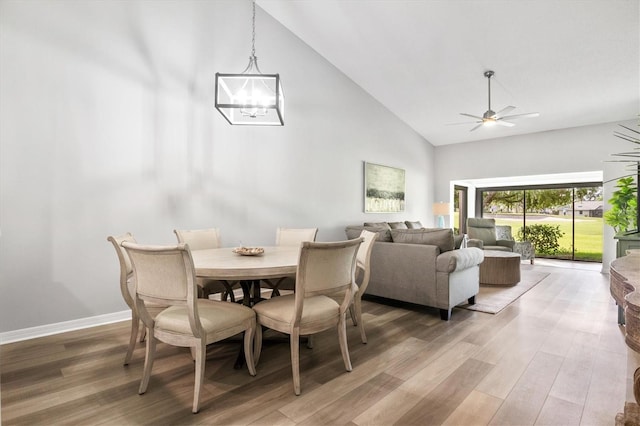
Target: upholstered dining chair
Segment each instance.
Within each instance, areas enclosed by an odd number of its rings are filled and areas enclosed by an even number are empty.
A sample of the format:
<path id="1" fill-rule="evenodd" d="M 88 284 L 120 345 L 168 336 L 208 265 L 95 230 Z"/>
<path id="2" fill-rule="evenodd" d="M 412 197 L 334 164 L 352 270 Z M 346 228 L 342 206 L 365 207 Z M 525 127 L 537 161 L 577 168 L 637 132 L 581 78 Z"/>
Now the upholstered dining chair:
<path id="1" fill-rule="evenodd" d="M 354 325 L 358 326 L 363 344 L 367 343 L 366 335 L 362 318 L 362 314 L 361 299 L 368 285 L 370 276 L 370 260 L 372 248 L 378 234 L 364 229 L 360 235 L 363 241 L 358 250 L 356 260 L 356 268 L 357 290 L 353 298 L 353 301 L 349 308 L 351 317 Z"/>
<path id="2" fill-rule="evenodd" d="M 244 352 L 249 373 L 254 377 L 256 373 L 252 346 L 256 325 L 255 313 L 249 308 L 239 304 L 197 298 L 197 287 L 193 262 L 188 245 L 181 243 L 175 246 L 152 246 L 142 245 L 124 241 L 122 245 L 130 257 L 136 282 L 135 301 L 138 312 L 148 331 L 145 362 L 138 394 L 144 394 L 148 386 L 154 360 L 157 340 L 175 346 L 190 347 L 195 356 L 195 379 L 192 412 L 196 414 L 199 410 L 199 398 L 205 370 L 207 345 L 244 332 Z M 171 305 L 161 312 L 153 319 L 146 308 L 145 302 L 165 303 Z"/>
<path id="3" fill-rule="evenodd" d="M 276 231 L 276 246 L 294 246 L 299 247 L 302 242 L 309 241 L 314 242 L 319 228 L 286 228 L 278 227 Z"/>
<path id="4" fill-rule="evenodd" d="M 300 247 L 301 243 L 305 241 L 309 241 L 314 242 L 319 228 L 284 228 L 278 227 L 276 231 L 276 246 L 285 246 Z M 286 279 L 295 280 L 295 276 L 287 276 L 274 279 L 267 279 L 263 280 L 272 291 L 271 297 L 280 296 L 280 286 Z"/>
<path id="5" fill-rule="evenodd" d="M 299 364 L 299 352 L 300 336 L 308 336 L 337 326 L 340 347 L 346 371 L 352 371 L 346 335 L 346 312 L 352 301 L 353 293 L 358 290 L 355 281 L 356 252 L 364 239 L 358 238 L 351 240 L 336 242 L 302 242 L 301 247 L 294 294 L 280 296 L 257 303 L 253 308 L 256 313 L 257 323 L 254 346 L 256 363 L 260 356 L 262 343 L 262 326 L 290 335 L 290 346 L 294 393 L 299 396 L 301 390 Z M 340 303 L 333 299 L 338 294 L 342 294 Z"/>
<path id="6" fill-rule="evenodd" d="M 132 357 L 136 344 L 139 332 L 140 319 L 135 306 L 135 285 L 132 266 L 128 255 L 125 250 L 121 245 L 124 241 L 135 243 L 136 241 L 132 234 L 128 232 L 119 236 L 110 236 L 106 239 L 113 244 L 119 261 L 120 269 L 120 290 L 123 298 L 131 311 L 131 327 L 130 338 L 127 352 L 125 356 L 124 365 L 128 365 Z M 168 305 L 151 303 L 147 305 L 149 313 L 154 316 Z M 143 326 L 140 335 L 140 342 L 144 341 L 146 329 Z"/>
<path id="7" fill-rule="evenodd" d="M 179 243 L 184 243 L 188 244 L 191 250 L 199 250 L 221 248 L 221 242 L 219 228 L 208 228 L 206 229 L 184 230 L 173 229 Z M 235 302 L 235 297 L 233 287 L 237 287 L 237 283 L 221 280 L 206 280 L 198 277 L 197 282 L 199 289 L 199 297 L 206 298 L 211 294 L 221 292 L 221 300 L 226 300 L 229 298 L 231 302 Z"/>

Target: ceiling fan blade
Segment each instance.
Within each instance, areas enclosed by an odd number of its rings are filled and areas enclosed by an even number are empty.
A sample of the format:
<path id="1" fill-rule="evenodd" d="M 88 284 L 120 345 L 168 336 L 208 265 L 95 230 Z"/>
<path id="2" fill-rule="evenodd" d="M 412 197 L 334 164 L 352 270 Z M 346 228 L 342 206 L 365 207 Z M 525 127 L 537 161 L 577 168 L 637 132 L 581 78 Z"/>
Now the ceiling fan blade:
<path id="1" fill-rule="evenodd" d="M 513 123 L 511 123 L 507 121 L 505 121 L 501 118 L 495 120 L 495 124 L 506 127 L 513 127 L 516 125 Z"/>
<path id="2" fill-rule="evenodd" d="M 508 106 L 497 112 L 494 116 L 501 117 L 510 112 L 516 108 L 515 106 Z"/>
<path id="3" fill-rule="evenodd" d="M 525 118 L 532 118 L 537 117 L 541 114 L 537 112 L 533 112 L 535 113 L 530 113 L 518 114 L 509 116 L 501 117 L 502 119 L 506 119 Z"/>
<path id="4" fill-rule="evenodd" d="M 483 117 L 478 116 L 465 113 L 460 113 L 460 115 L 461 115 L 477 119 L 478 120 L 483 120 Z"/>
<path id="5" fill-rule="evenodd" d="M 474 127 L 470 129 L 470 132 L 475 130 L 484 125 L 482 124 L 484 123 L 481 123 L 479 124 Z"/>
<path id="6" fill-rule="evenodd" d="M 477 123 L 483 123 L 480 121 L 468 121 L 467 122 L 463 122 L 449 123 L 445 124 L 449 126 L 456 125 L 467 125 Z"/>

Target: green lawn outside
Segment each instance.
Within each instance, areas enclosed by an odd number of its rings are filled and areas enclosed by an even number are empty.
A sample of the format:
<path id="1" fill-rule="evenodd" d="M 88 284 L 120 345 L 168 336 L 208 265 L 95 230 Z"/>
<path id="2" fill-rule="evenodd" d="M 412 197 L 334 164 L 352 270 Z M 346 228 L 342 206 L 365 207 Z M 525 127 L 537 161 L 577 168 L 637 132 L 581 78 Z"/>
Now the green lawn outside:
<path id="1" fill-rule="evenodd" d="M 581 217 L 576 219 L 575 226 L 576 235 L 575 242 L 575 260 L 602 262 L 603 233 L 603 218 L 595 218 Z M 558 225 L 563 235 L 559 240 L 560 250 L 557 255 L 541 255 L 538 257 L 551 257 L 565 259 L 571 259 L 572 243 L 572 224 L 571 219 L 564 216 L 558 216 L 527 214 L 527 224 L 537 224 Z M 512 218 L 502 215 L 496 218 L 496 225 L 508 225 L 512 227 L 512 232 L 515 239 L 518 231 L 522 225 L 522 216 L 516 215 Z M 457 214 L 456 212 L 453 223 L 457 223 Z"/>

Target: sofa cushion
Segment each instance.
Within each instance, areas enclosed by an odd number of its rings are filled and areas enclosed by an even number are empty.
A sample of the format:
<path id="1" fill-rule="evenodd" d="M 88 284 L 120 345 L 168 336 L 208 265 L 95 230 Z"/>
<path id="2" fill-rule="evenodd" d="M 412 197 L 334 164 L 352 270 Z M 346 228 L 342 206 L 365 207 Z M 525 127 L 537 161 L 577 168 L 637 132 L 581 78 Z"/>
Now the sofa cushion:
<path id="1" fill-rule="evenodd" d="M 388 222 L 389 227 L 392 229 L 408 229 L 407 224 L 406 226 L 405 222 Z"/>
<path id="2" fill-rule="evenodd" d="M 422 229 L 423 227 L 423 226 L 420 221 L 415 221 L 413 222 L 409 221 L 405 221 L 405 223 L 408 229 Z"/>
<path id="3" fill-rule="evenodd" d="M 438 246 L 441 252 L 446 252 L 454 249 L 454 242 L 452 229 L 433 228 L 435 229 L 423 228 L 425 229 L 410 229 L 404 230 L 396 229 L 392 229 L 391 232 L 392 239 L 394 243 L 421 244 Z"/>
<path id="4" fill-rule="evenodd" d="M 390 231 L 387 227 L 373 226 L 348 226 L 345 228 L 345 232 L 348 239 L 352 239 L 360 237 L 362 230 L 366 230 L 377 233 L 376 240 L 384 242 L 392 242 Z"/>

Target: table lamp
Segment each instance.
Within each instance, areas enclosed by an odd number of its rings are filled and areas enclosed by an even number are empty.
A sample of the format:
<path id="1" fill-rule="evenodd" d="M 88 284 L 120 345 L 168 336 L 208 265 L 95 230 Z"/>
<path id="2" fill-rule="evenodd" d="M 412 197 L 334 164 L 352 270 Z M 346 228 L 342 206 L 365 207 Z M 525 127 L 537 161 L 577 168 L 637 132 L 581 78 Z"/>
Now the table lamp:
<path id="1" fill-rule="evenodd" d="M 449 203 L 442 202 L 438 202 L 433 204 L 433 214 L 437 216 L 437 225 L 440 229 L 445 227 L 444 216 L 449 214 Z"/>

